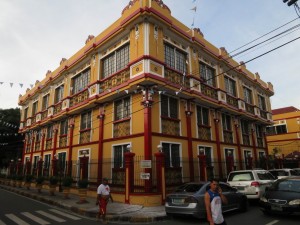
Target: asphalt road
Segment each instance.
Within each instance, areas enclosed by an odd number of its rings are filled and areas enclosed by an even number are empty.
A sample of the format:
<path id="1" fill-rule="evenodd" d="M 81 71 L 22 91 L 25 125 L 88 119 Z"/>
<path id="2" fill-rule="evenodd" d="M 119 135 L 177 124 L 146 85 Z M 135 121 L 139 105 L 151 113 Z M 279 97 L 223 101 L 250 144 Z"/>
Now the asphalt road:
<path id="1" fill-rule="evenodd" d="M 92 225 L 101 224 L 101 223 L 92 218 L 87 218 L 63 209 L 54 207 L 54 206 L 39 202 L 35 200 L 0 189 L 0 225 L 46 225 L 51 224 L 55 225 L 58 224 L 62 225 L 66 224 L 79 225 Z M 224 215 L 228 225 L 298 225 L 300 220 L 300 215 L 289 215 L 281 216 L 277 215 L 267 216 L 262 213 L 257 205 L 251 204 L 247 212 L 245 213 L 232 212 Z M 168 220 L 154 223 L 161 225 L 186 225 L 201 224 L 205 225 L 207 224 L 206 220 L 201 220 L 189 217 L 175 217 Z M 135 225 L 145 225 L 145 223 L 143 224 L 131 223 Z M 116 222 L 112 224 L 125 224 L 123 223 Z"/>
<path id="2" fill-rule="evenodd" d="M 267 216 L 262 213 L 257 204 L 252 203 L 249 207 L 247 213 L 231 212 L 229 213 L 224 215 L 226 221 L 228 225 L 294 225 L 299 224 L 300 219 L 300 215 L 281 215 L 283 216 L 277 215 Z M 205 225 L 208 224 L 206 220 L 200 220 L 188 217 L 176 217 L 169 221 L 165 221 L 164 224 L 167 225 L 186 225 L 201 224 Z"/>
<path id="3" fill-rule="evenodd" d="M 87 225 L 100 224 L 95 219 L 87 218 L 81 216 L 68 211 L 62 210 L 64 209 L 54 207 L 20 195 L 0 189 L 0 225 L 46 225 L 50 224 L 54 225 L 58 224 L 62 225 L 66 224 L 79 225 Z"/>

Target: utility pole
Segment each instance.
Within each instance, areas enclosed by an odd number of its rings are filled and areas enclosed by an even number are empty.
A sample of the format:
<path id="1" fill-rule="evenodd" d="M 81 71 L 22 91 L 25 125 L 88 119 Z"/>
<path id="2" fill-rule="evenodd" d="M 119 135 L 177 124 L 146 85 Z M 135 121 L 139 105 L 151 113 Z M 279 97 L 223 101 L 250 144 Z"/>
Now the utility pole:
<path id="1" fill-rule="evenodd" d="M 297 5 L 297 3 L 295 3 L 299 0 L 283 0 L 283 3 L 286 3 L 287 1 L 287 5 L 290 6 L 294 4 Z"/>

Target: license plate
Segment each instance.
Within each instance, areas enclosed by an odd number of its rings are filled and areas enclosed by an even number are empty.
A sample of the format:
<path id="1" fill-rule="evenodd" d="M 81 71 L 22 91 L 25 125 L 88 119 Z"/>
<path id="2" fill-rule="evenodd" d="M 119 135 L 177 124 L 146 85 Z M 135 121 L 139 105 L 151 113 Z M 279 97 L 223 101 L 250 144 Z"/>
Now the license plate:
<path id="1" fill-rule="evenodd" d="M 175 204 L 183 204 L 184 203 L 184 199 L 172 199 L 172 203 Z"/>
<path id="2" fill-rule="evenodd" d="M 271 210 L 278 211 L 282 211 L 282 207 L 278 205 L 271 205 Z"/>
<path id="3" fill-rule="evenodd" d="M 237 187 L 237 190 L 244 190 L 246 188 L 242 187 Z"/>

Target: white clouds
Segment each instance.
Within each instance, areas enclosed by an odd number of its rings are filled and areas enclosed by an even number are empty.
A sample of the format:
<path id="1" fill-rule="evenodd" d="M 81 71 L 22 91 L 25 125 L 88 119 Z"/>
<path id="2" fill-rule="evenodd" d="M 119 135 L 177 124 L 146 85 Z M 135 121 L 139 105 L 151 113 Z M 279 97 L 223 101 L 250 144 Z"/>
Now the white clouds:
<path id="1" fill-rule="evenodd" d="M 124 7 L 128 4 L 129 0 L 89 0 L 85 1 L 75 0 L 25 0 L 0 0 L 0 6 L 1 10 L 0 19 L 0 82 L 5 82 L 0 88 L 0 108 L 17 107 L 19 93 L 25 94 L 26 88 L 37 80 L 43 79 L 47 70 L 55 70 L 58 66 L 61 59 L 70 57 L 83 46 L 86 39 L 89 34 L 97 35 L 119 18 Z M 230 51 L 295 18 L 296 14 L 292 7 L 288 7 L 280 1 L 268 0 L 253 0 L 249 1 L 233 0 L 197 0 L 197 12 L 190 10 L 194 5 L 191 0 L 164 0 L 165 4 L 169 7 L 174 17 L 188 26 L 192 25 L 193 17 L 195 17 L 195 27 L 199 27 L 204 34 L 205 38 L 217 47 L 224 47 Z M 299 79 L 298 53 L 300 48 L 300 40 L 299 40 L 250 63 L 246 66 L 253 72 L 260 72 L 262 80 L 272 82 L 276 93 L 272 100 L 274 108 L 292 105 L 299 107 L 299 99 L 295 97 L 298 91 L 296 85 Z M 300 35 L 299 31 L 249 54 L 236 58 L 237 61 L 245 61 L 254 57 Z M 18 83 L 24 83 L 24 89 L 19 87 Z M 13 88 L 10 87 L 9 82 L 15 82 Z"/>

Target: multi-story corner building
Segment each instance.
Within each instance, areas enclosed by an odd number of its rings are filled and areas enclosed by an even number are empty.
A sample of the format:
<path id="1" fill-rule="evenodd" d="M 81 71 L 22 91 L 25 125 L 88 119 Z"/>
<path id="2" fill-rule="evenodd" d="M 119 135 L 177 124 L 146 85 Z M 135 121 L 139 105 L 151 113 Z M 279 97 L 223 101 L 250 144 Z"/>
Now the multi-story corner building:
<path id="1" fill-rule="evenodd" d="M 292 159 L 294 158 L 298 160 L 300 153 L 300 110 L 291 106 L 289 107 L 280 108 L 272 110 L 273 117 L 274 123 L 272 126 L 267 126 L 267 137 L 268 149 L 269 153 L 276 155 L 277 154 L 284 158 L 286 157 Z"/>
<path id="2" fill-rule="evenodd" d="M 258 73 L 251 73 L 243 62 L 239 63 L 233 60 L 224 48 L 217 48 L 206 39 L 199 29 L 190 29 L 171 15 L 171 11 L 161 0 L 132 0 L 123 10 L 119 19 L 97 36 L 90 35 L 81 49 L 68 59 L 62 59 L 59 66 L 53 71 L 49 71 L 41 81 L 37 81 L 34 87 L 19 98 L 19 104 L 22 108 L 21 132 L 25 134 L 24 153 L 24 163 L 29 160 L 35 169 L 40 157 L 43 161 L 45 174 L 50 165 L 55 154 L 64 162 L 74 162 L 66 169 L 75 177 L 82 176 L 80 159 L 88 157 L 89 166 L 84 175 L 88 177 L 90 182 L 98 182 L 101 177 L 105 176 L 112 179 L 112 188 L 114 184 L 123 185 L 117 179 L 124 179 L 124 152 L 129 150 L 149 163 L 155 160 L 154 154 L 160 150 L 165 154 L 166 176 L 173 178 L 165 180 L 167 185 L 175 181 L 182 182 L 203 179 L 207 179 L 207 175 L 225 178 L 229 170 L 247 168 L 250 156 L 254 163 L 268 151 L 265 139 L 265 130 L 272 122 L 270 98 L 274 93 L 272 84 L 263 81 Z M 136 169 L 151 175 L 149 179 L 155 179 L 155 175 L 147 168 L 135 164 Z M 206 166 L 200 168 L 198 163 L 204 154 Z M 201 171 L 204 167 L 206 171 L 205 176 L 201 176 Z M 139 174 L 134 177 L 139 180 Z"/>

